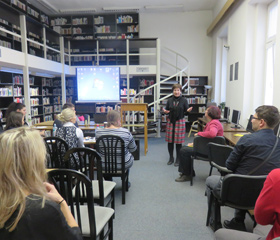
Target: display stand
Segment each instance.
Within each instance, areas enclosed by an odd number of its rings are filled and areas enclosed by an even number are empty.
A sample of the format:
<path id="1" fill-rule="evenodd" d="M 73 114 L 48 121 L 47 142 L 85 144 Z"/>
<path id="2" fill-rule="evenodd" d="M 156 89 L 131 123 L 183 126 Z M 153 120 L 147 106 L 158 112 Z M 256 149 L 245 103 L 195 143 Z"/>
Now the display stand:
<path id="1" fill-rule="evenodd" d="M 121 122 L 123 127 L 144 127 L 144 148 L 145 156 L 148 150 L 148 138 L 147 133 L 148 135 L 147 124 L 147 114 L 148 104 L 146 103 L 121 103 Z M 127 111 L 139 111 L 144 112 L 144 123 L 136 124 L 124 124 L 123 121 L 123 113 Z"/>

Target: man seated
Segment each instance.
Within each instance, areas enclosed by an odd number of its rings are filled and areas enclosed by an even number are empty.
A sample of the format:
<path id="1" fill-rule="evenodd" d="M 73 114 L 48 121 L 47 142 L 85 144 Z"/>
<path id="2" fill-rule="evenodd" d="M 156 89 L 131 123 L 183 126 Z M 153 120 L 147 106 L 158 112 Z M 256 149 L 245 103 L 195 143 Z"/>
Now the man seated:
<path id="1" fill-rule="evenodd" d="M 252 127 L 255 132 L 254 133 L 245 135 L 238 141 L 230 155 L 226 161 L 226 167 L 236 174 L 248 175 L 267 175 L 272 170 L 276 168 L 280 168 L 280 141 L 279 141 L 275 150 L 267 161 L 262 166 L 263 161 L 269 156 L 276 142 L 276 137 L 273 131 L 274 127 L 279 123 L 280 117 L 277 107 L 264 105 L 257 108 L 252 119 Z M 240 210 L 236 209 L 235 216 L 231 221 L 225 220 L 224 225 L 225 228 L 246 231 L 246 228 L 244 223 L 246 210 Z M 206 181 L 208 200 L 209 202 L 210 191 L 214 189 L 215 193 L 219 193 L 220 188 L 219 181 L 221 176 L 209 176 Z"/>

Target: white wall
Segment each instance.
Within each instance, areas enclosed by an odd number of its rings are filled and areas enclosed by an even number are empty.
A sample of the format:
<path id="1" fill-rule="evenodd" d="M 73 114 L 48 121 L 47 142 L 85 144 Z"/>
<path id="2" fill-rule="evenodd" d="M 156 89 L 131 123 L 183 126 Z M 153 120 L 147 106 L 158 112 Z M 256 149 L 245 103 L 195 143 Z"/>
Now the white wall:
<path id="1" fill-rule="evenodd" d="M 230 17 L 219 26 L 212 35 L 213 39 L 213 43 L 212 47 L 213 51 L 213 59 L 218 58 L 220 53 L 219 46 L 219 36 L 224 29 L 228 28 L 228 44 L 230 48 L 227 55 L 227 70 L 226 93 L 226 105 L 232 109 L 241 110 L 241 124 L 246 127 L 248 116 L 253 113 L 256 107 L 263 104 L 264 100 L 263 92 L 264 94 L 263 81 L 265 74 L 264 68 L 265 54 L 265 40 L 266 14 L 267 4 L 250 4 L 250 0 L 244 0 L 235 11 L 231 13 Z M 230 67 L 231 64 L 235 65 L 237 61 L 239 64 L 239 69 L 238 80 L 229 81 Z M 219 84 L 216 66 L 216 60 L 212 66 L 212 78 L 216 80 L 216 84 Z M 280 105 L 276 101 L 278 97 L 274 96 L 274 105 Z M 219 93 L 215 92 L 214 97 L 219 100 Z M 280 70 L 278 73 L 278 79 L 280 76 Z M 280 58 L 278 52 L 278 60 Z"/>
<path id="2" fill-rule="evenodd" d="M 161 46 L 165 46 L 185 56 L 190 62 L 190 74 L 194 76 L 210 76 L 211 72 L 211 57 L 212 51 L 211 47 L 212 43 L 212 39 L 205 34 L 212 20 L 212 11 L 201 11 L 199 12 L 185 12 L 163 13 L 140 13 L 140 38 L 160 38 Z M 175 74 L 171 70 L 163 66 L 162 67 L 162 74 Z M 162 52 L 162 57 L 171 59 L 171 57 Z"/>

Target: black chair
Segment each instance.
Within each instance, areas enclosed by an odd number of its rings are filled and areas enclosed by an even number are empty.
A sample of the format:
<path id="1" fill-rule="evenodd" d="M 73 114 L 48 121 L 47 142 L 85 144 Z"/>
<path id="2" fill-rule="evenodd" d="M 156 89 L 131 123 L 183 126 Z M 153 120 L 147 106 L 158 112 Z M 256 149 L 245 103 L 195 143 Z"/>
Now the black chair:
<path id="1" fill-rule="evenodd" d="M 211 207 L 214 203 L 214 218 L 214 224 L 213 229 L 215 232 L 218 228 L 218 223 L 220 223 L 220 206 L 226 206 L 237 209 L 246 210 L 250 210 L 254 209 L 256 201 L 263 187 L 264 182 L 267 176 L 266 175 L 260 176 L 252 176 L 236 174 L 229 174 L 224 177 L 222 184 L 220 195 L 213 190 L 211 191 L 207 217 L 206 226 L 209 226 L 210 219 L 211 213 Z"/>
<path id="2" fill-rule="evenodd" d="M 94 206 L 93 193 L 92 183 L 90 179 L 86 176 L 78 171 L 67 169 L 56 169 L 48 172 L 49 180 L 55 186 L 58 191 L 66 201 L 70 208 L 72 213 L 78 224 L 82 232 L 83 238 L 86 239 L 96 240 L 97 239 L 105 239 L 109 238 L 111 240 L 113 239 L 113 218 L 114 210 L 111 208 L 96 206 Z M 80 198 L 82 198 L 84 193 L 87 195 L 86 204 L 81 204 Z M 76 188 L 75 189 L 75 193 L 74 195 L 72 189 Z"/>
<path id="3" fill-rule="evenodd" d="M 225 144 L 225 141 L 224 137 L 220 136 L 217 136 L 213 138 L 207 138 L 199 136 L 197 136 L 194 138 L 193 147 L 193 153 L 191 163 L 191 173 L 190 177 L 191 177 L 190 183 L 191 187 L 193 184 L 193 170 L 194 160 L 198 160 L 209 161 L 208 157 L 209 151 L 208 153 L 208 148 L 207 144 L 211 142 L 212 142 L 220 144 Z"/>
<path id="4" fill-rule="evenodd" d="M 111 205 L 111 208 L 115 209 L 115 202 L 114 191 L 116 183 L 112 181 L 107 181 L 103 180 L 102 166 L 101 161 L 101 156 L 94 149 L 83 147 L 78 148 L 74 148 L 70 149 L 65 153 L 64 160 L 67 164 L 68 169 L 70 166 L 70 161 L 72 164 L 71 168 L 81 172 L 89 177 L 92 182 L 93 187 L 94 191 L 93 194 L 95 202 L 102 206 L 107 206 Z M 105 204 L 106 198 L 107 200 Z"/>
<path id="5" fill-rule="evenodd" d="M 129 169 L 125 169 L 125 145 L 124 141 L 121 137 L 112 135 L 103 135 L 97 139 L 96 144 L 97 151 L 101 154 L 102 158 L 103 174 L 105 178 L 111 179 L 114 177 L 121 177 L 122 183 L 122 204 L 125 204 L 125 191 L 128 191 Z"/>
<path id="6" fill-rule="evenodd" d="M 64 160 L 64 156 L 69 147 L 68 148 L 68 144 L 62 138 L 56 137 L 45 137 L 44 139 L 47 151 L 47 160 L 48 164 L 47 164 L 49 168 L 66 168 L 66 166 Z"/>
<path id="7" fill-rule="evenodd" d="M 225 163 L 230 154 L 233 150 L 233 147 L 232 147 L 228 145 L 223 145 L 210 142 L 212 143 L 208 143 L 208 146 L 209 154 L 208 154 L 210 166 L 211 166 L 209 174 L 209 176 L 211 176 L 213 167 L 217 168 L 221 175 L 222 176 L 226 175 L 228 173 L 232 173 L 232 171 L 226 168 Z"/>

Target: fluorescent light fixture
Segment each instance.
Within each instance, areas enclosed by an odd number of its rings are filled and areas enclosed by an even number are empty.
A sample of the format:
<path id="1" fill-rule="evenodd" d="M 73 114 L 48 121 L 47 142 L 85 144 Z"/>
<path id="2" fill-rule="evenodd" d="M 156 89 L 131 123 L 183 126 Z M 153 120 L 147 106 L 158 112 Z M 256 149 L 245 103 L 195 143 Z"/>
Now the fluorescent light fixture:
<path id="1" fill-rule="evenodd" d="M 0 67 L 0 71 L 4 72 L 13 73 L 19 74 L 23 74 L 23 70 L 19 69 L 12 68 L 6 67 Z"/>
<path id="2" fill-rule="evenodd" d="M 207 89 L 211 89 L 213 87 L 210 85 L 205 85 L 203 86 Z"/>
<path id="3" fill-rule="evenodd" d="M 83 9 L 61 9 L 60 12 L 63 13 L 91 13 L 96 12 L 96 8 L 85 8 Z"/>
<path id="4" fill-rule="evenodd" d="M 49 78 L 53 78 L 56 76 L 46 73 L 44 73 L 36 72 L 36 76 L 44 77 Z"/>
<path id="5" fill-rule="evenodd" d="M 104 12 L 105 11 L 111 11 L 115 12 L 120 11 L 139 11 L 140 7 L 138 6 L 139 7 L 135 6 L 137 7 L 104 7 L 102 8 Z"/>
<path id="6" fill-rule="evenodd" d="M 157 9 L 163 9 L 161 10 L 174 9 L 182 8 L 185 7 L 181 4 L 175 4 L 173 5 L 148 5 L 143 7 L 146 9 L 150 9 L 148 10 Z"/>
<path id="7" fill-rule="evenodd" d="M 49 10 L 53 12 L 58 13 L 59 12 L 58 9 L 51 4 L 46 0 L 39 0 L 40 4 L 45 7 Z"/>

